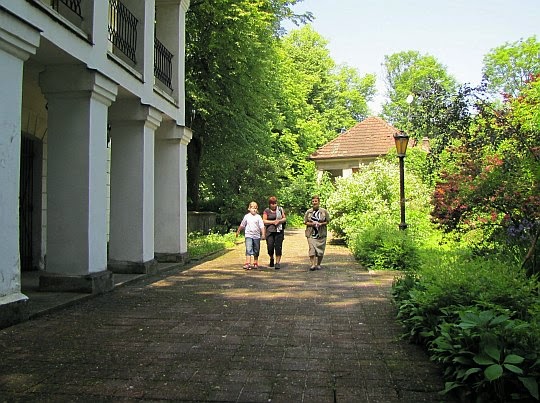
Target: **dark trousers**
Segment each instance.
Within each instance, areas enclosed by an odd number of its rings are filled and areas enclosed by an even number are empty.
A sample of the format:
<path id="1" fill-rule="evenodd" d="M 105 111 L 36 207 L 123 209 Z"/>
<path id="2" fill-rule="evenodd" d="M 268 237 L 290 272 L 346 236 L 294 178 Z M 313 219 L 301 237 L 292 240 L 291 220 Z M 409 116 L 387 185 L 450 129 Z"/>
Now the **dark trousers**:
<path id="1" fill-rule="evenodd" d="M 272 256 L 274 255 L 274 251 L 276 256 L 282 256 L 282 246 L 284 238 L 284 231 L 280 232 L 267 232 L 266 237 L 267 250 L 269 255 Z"/>

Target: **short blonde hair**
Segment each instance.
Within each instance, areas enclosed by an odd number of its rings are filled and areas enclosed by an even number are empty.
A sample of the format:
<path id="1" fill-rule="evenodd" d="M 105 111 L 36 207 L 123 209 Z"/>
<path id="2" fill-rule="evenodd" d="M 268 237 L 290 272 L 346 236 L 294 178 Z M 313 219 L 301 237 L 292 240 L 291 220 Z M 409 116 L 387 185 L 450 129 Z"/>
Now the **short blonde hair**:
<path id="1" fill-rule="evenodd" d="M 252 206 L 256 209 L 258 210 L 258 204 L 254 201 L 253 201 L 249 203 L 248 206 L 248 210 L 252 208 Z"/>

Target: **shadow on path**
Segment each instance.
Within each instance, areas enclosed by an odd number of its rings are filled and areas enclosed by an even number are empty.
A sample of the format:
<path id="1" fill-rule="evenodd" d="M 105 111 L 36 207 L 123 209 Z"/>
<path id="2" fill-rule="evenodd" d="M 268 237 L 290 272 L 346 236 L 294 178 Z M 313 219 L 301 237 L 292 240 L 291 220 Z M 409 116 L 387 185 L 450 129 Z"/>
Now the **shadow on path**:
<path id="1" fill-rule="evenodd" d="M 310 272 L 306 241 L 301 230 L 287 230 L 281 269 L 242 270 L 244 248 L 242 243 L 224 254 L 198 264 L 132 282 L 109 293 L 0 331 L 0 397 L 5 401 L 39 400 L 52 401 L 122 401 L 273 402 L 435 402 L 444 400 L 438 393 L 443 387 L 439 372 L 420 348 L 399 339 L 400 326 L 395 322 L 395 311 L 390 301 L 390 289 L 395 272 L 369 272 L 361 268 L 344 246 L 328 244 L 322 271 Z M 264 252 L 259 262 L 269 263 Z"/>

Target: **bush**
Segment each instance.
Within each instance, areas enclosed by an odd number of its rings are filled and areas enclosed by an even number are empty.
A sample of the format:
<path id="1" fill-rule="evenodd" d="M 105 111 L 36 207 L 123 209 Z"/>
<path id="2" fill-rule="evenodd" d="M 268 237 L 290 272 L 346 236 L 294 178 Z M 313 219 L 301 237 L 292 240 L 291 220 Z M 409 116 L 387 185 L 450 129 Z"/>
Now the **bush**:
<path id="1" fill-rule="evenodd" d="M 287 223 L 286 227 L 289 228 L 300 228 L 304 226 L 304 216 L 300 214 L 294 213 L 290 213 L 286 211 L 287 217 Z"/>
<path id="2" fill-rule="evenodd" d="M 539 398 L 537 381 L 540 375 L 540 342 L 538 326 L 519 319 L 512 319 L 508 313 L 490 309 L 485 310 L 478 307 L 464 307 L 457 312 L 458 318 L 455 322 L 442 322 L 437 328 L 437 336 L 429 345 L 433 360 L 445 365 L 445 375 L 447 379 L 444 392 L 458 391 L 462 400 L 474 398 L 478 401 L 502 401 L 533 398 Z"/>
<path id="3" fill-rule="evenodd" d="M 465 253 L 457 247 L 431 253 L 418 272 L 406 273 L 395 281 L 393 295 L 398 307 L 398 317 L 405 326 L 405 335 L 415 342 L 426 344 L 433 360 L 445 366 L 446 387 L 444 392 L 458 392 L 462 400 L 474 398 L 483 401 L 503 401 L 519 398 L 538 398 L 538 380 L 540 373 L 540 316 L 539 285 L 537 279 L 532 280 L 518 267 L 508 265 L 505 261 L 481 259 Z"/>
<path id="4" fill-rule="evenodd" d="M 394 229 L 398 228 L 400 212 L 399 172 L 398 165 L 382 160 L 378 160 L 370 164 L 360 167 L 359 171 L 349 178 L 337 178 L 335 191 L 328 198 L 327 207 L 331 214 L 332 220 L 328 228 L 338 236 L 350 240 L 363 230 L 379 223 L 394 223 Z M 417 225 L 422 222 L 429 223 L 430 199 L 430 191 L 412 172 L 405 175 L 405 187 L 407 220 L 412 233 Z"/>
<path id="5" fill-rule="evenodd" d="M 354 239 L 350 241 L 349 246 L 354 256 L 364 267 L 375 270 L 393 269 L 394 270 L 407 270 L 416 269 L 418 264 L 418 255 L 416 245 L 409 235 L 404 231 L 400 231 L 386 223 L 386 224 L 373 225 L 357 234 Z"/>

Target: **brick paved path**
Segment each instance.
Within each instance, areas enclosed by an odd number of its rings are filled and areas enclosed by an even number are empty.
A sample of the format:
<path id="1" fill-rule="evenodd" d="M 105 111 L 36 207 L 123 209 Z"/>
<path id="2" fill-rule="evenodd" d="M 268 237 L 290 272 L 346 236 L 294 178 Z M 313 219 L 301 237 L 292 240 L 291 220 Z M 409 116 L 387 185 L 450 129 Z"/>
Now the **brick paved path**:
<path id="1" fill-rule="evenodd" d="M 241 245 L 211 260 L 127 284 L 107 294 L 0 331 L 0 401 L 164 401 L 231 402 L 432 402 L 444 400 L 436 393 L 444 387 L 439 373 L 421 349 L 399 339 L 399 329 L 389 295 L 394 273 L 370 273 L 360 268 L 344 246 L 328 245 L 322 271 L 308 272 L 307 243 L 301 230 L 287 230 L 281 271 L 268 268 L 247 272 L 242 269 L 244 249 Z M 261 263 L 268 264 L 267 255 L 262 254 Z"/>

